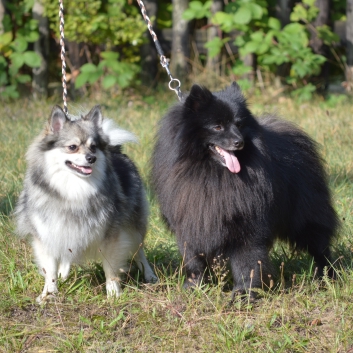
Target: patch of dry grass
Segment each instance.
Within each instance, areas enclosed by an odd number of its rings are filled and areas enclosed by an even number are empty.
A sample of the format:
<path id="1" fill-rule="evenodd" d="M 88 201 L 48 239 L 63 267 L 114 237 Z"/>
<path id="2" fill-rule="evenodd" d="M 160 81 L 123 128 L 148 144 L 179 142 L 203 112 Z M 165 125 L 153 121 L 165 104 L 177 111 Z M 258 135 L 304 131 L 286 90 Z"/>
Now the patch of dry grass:
<path id="1" fill-rule="evenodd" d="M 2 159 L 0 176 L 0 352 L 258 352 L 353 352 L 353 266 L 352 261 L 353 239 L 352 235 L 353 217 L 353 105 L 334 96 L 325 102 L 319 99 L 302 105 L 286 98 L 256 93 L 250 97 L 250 108 L 257 114 L 263 111 L 275 112 L 299 124 L 321 144 L 323 154 L 326 159 L 336 208 L 343 223 L 334 251 L 337 266 L 340 270 L 338 279 L 333 283 L 325 277 L 322 281 L 315 280 L 310 257 L 305 254 L 292 254 L 279 243 L 271 254 L 274 264 L 282 269 L 275 286 L 254 303 L 237 301 L 230 306 L 230 292 L 223 275 L 223 270 L 219 270 L 213 284 L 191 292 L 181 290 L 182 276 L 182 265 L 173 236 L 164 227 L 148 181 L 150 156 L 157 122 L 175 98 L 172 93 L 144 98 L 131 92 L 125 96 L 105 99 L 98 102 L 82 102 L 69 107 L 71 113 L 101 102 L 107 116 L 111 117 L 123 127 L 135 132 L 140 139 L 140 145 L 128 145 L 125 150 L 136 162 L 144 179 L 151 204 L 150 226 L 146 244 L 148 258 L 154 265 L 161 282 L 155 285 L 146 285 L 140 282 L 138 272 L 133 266 L 126 279 L 123 295 L 117 300 L 107 300 L 104 288 L 104 276 L 99 265 L 89 264 L 84 268 L 74 267 L 69 278 L 60 285 L 60 293 L 54 302 L 41 306 L 35 305 L 35 298 L 42 289 L 43 281 L 33 264 L 30 245 L 15 237 L 11 211 L 20 191 L 25 170 L 24 155 L 30 141 L 37 134 L 52 108 L 52 103 L 23 100 L 0 107 L 0 147 Z"/>

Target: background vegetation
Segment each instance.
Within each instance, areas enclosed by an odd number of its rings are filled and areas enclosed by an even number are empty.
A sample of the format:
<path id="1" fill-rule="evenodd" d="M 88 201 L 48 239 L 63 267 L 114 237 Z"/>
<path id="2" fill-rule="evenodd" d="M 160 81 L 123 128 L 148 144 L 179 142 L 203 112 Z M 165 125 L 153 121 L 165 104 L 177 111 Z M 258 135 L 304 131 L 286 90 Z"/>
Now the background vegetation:
<path id="1" fill-rule="evenodd" d="M 249 87 L 254 85 L 265 87 L 273 83 L 302 100 L 309 100 L 315 91 L 325 91 L 332 82 L 349 92 L 353 86 L 353 11 L 348 0 L 305 0 L 298 2 L 287 0 L 241 0 L 237 1 L 219 0 L 174 0 L 173 4 L 158 0 L 144 0 L 147 10 L 166 55 L 171 58 L 172 72 L 188 86 L 188 82 L 198 80 L 212 84 L 214 74 L 243 82 Z M 137 2 L 129 0 L 78 0 L 74 2 L 64 0 L 65 16 L 65 40 L 68 68 L 68 80 L 71 98 L 100 89 L 116 91 L 142 83 L 146 86 L 154 86 L 162 79 L 166 79 L 159 64 L 155 49 L 141 15 Z M 52 0 L 0 0 L 0 95 L 1 99 L 18 98 L 21 92 L 47 96 L 54 93 L 60 79 L 58 3 Z"/>

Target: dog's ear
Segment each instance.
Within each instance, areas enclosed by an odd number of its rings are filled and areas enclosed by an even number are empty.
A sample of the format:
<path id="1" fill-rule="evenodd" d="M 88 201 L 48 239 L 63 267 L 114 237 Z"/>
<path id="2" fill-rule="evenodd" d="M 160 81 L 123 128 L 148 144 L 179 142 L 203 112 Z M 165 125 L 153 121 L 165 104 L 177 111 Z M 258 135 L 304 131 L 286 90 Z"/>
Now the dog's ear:
<path id="1" fill-rule="evenodd" d="M 196 113 L 202 108 L 206 107 L 210 104 L 213 99 L 213 95 L 212 94 L 207 88 L 194 84 L 191 89 L 189 94 L 185 102 L 184 106 L 189 110 Z"/>
<path id="2" fill-rule="evenodd" d="M 231 85 L 231 88 L 236 91 L 241 91 L 241 89 L 237 82 L 233 81 Z"/>
<path id="3" fill-rule="evenodd" d="M 49 129 L 51 133 L 55 133 L 60 131 L 63 127 L 66 122 L 69 121 L 66 115 L 62 109 L 62 108 L 57 105 L 53 107 L 50 118 L 49 119 Z"/>
<path id="4" fill-rule="evenodd" d="M 103 118 L 100 105 L 95 105 L 91 110 L 83 119 L 86 120 L 92 121 L 97 127 L 101 127 L 102 126 Z"/>

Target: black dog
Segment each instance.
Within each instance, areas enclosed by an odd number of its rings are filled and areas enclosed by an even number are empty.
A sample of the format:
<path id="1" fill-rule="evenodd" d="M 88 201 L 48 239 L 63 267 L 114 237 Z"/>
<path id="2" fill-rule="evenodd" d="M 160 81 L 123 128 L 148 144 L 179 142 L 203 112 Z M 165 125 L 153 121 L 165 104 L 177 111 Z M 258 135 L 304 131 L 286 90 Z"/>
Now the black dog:
<path id="1" fill-rule="evenodd" d="M 186 286 L 199 284 L 206 269 L 218 255 L 229 259 L 234 281 L 234 292 L 243 292 L 251 287 L 261 287 L 261 276 L 271 272 L 268 251 L 277 237 L 300 249 L 306 249 L 313 256 L 320 273 L 329 265 L 331 260 L 329 247 L 338 227 L 338 218 L 332 206 L 322 161 L 317 151 L 315 142 L 297 127 L 288 122 L 279 120 L 272 116 L 265 116 L 258 120 L 250 112 L 238 85 L 234 83 L 224 91 L 212 93 L 205 88 L 194 85 L 185 100 L 172 108 L 162 120 L 153 157 L 152 176 L 162 213 L 171 230 L 176 234 L 179 248 L 184 260 L 188 279 Z"/>

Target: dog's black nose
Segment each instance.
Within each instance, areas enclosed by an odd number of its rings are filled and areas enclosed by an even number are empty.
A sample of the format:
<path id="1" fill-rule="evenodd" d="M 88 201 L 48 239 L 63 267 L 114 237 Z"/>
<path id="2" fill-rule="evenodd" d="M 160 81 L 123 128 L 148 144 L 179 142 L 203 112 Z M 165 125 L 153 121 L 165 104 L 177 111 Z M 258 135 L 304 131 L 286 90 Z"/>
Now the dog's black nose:
<path id="1" fill-rule="evenodd" d="M 92 164 L 95 163 L 96 159 L 96 156 L 95 156 L 91 154 L 86 154 L 86 157 L 85 157 L 88 162 Z"/>
<path id="2" fill-rule="evenodd" d="M 244 146 L 244 141 L 241 139 L 237 139 L 236 141 L 235 139 L 233 143 L 237 150 L 238 149 L 242 149 Z"/>

